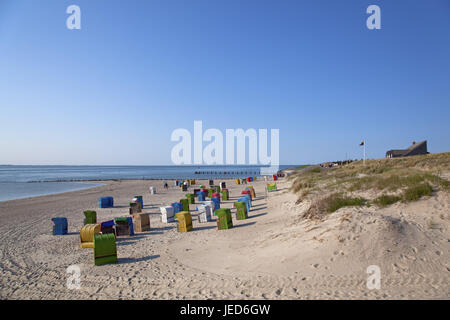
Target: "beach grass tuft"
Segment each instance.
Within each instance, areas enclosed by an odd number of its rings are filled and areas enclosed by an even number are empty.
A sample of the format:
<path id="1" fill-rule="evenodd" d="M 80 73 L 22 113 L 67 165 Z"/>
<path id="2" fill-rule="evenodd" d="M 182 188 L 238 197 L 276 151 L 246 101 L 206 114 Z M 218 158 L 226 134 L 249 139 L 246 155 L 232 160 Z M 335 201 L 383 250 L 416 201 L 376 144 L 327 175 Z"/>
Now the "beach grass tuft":
<path id="1" fill-rule="evenodd" d="M 412 186 L 405 190 L 404 195 L 404 200 L 407 201 L 416 201 L 423 197 L 424 196 L 431 196 L 432 194 L 433 189 L 432 188 L 428 183 L 423 183 L 425 184 L 421 184 L 413 186 Z"/>
<path id="2" fill-rule="evenodd" d="M 385 207 L 393 204 L 401 200 L 402 199 L 400 196 L 392 195 L 388 195 L 384 194 L 374 199 L 373 202 L 376 205 L 380 207 Z"/>

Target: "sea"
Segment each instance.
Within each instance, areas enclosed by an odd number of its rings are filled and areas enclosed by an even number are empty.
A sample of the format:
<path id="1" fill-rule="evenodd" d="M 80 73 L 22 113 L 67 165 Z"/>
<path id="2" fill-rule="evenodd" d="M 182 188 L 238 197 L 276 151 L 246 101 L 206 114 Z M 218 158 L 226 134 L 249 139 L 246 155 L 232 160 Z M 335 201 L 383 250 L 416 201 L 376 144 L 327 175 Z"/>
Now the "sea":
<path id="1" fill-rule="evenodd" d="M 261 166 L 179 166 L 66 166 L 58 165 L 54 166 L 36 165 L 0 165 L 0 201 L 4 201 L 73 191 L 92 188 L 103 184 L 99 181 L 110 180 L 122 180 L 141 179 L 145 180 L 156 179 L 201 179 L 240 178 L 250 176 L 260 176 Z M 298 165 L 280 165 L 280 170 L 295 167 Z"/>

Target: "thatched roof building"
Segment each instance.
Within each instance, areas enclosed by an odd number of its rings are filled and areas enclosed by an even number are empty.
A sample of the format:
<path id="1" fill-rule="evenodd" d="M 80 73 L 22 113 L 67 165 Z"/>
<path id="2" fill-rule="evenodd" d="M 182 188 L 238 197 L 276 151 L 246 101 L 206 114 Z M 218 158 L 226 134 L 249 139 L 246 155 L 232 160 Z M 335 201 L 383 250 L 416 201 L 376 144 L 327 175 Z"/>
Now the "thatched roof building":
<path id="1" fill-rule="evenodd" d="M 413 143 L 409 148 L 402 150 L 390 150 L 386 152 L 386 157 L 388 158 L 403 157 L 417 155 L 428 154 L 427 147 L 427 142 L 426 140 L 418 143 L 414 142 Z"/>

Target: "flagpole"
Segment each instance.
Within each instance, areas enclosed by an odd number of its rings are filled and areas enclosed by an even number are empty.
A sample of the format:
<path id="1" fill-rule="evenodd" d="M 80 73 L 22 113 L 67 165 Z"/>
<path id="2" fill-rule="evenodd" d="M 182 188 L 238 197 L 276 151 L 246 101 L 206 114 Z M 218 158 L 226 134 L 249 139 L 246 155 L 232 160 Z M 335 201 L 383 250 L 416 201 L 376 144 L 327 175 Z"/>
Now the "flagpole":
<path id="1" fill-rule="evenodd" d="M 363 163 L 365 166 L 366 154 L 366 142 L 364 139 L 364 146 L 363 144 L 364 149 L 363 153 L 364 151 L 364 153 L 363 160 L 364 158 Z"/>

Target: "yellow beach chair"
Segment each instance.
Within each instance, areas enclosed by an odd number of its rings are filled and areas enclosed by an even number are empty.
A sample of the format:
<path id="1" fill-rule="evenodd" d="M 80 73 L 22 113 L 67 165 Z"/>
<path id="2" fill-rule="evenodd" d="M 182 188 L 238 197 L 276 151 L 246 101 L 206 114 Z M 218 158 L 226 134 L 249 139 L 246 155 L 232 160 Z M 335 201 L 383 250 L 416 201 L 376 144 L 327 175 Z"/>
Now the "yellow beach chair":
<path id="1" fill-rule="evenodd" d="M 88 224 L 84 226 L 83 226 L 80 231 L 80 235 L 81 247 L 84 248 L 94 248 L 94 235 L 96 234 L 100 234 L 101 225 L 99 224 Z"/>

